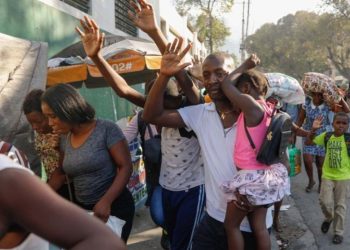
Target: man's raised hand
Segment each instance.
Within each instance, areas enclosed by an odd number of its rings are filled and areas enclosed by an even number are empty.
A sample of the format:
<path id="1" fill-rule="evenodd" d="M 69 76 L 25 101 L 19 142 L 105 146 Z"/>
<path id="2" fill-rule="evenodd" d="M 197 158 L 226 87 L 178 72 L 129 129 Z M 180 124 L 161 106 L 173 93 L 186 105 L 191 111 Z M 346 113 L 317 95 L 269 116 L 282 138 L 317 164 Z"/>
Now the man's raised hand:
<path id="1" fill-rule="evenodd" d="M 181 49 L 183 42 L 183 38 L 179 37 L 181 38 L 176 38 L 173 42 L 168 44 L 164 53 L 162 57 L 160 72 L 161 74 L 169 76 L 173 76 L 174 75 L 181 70 L 190 65 L 192 64 L 190 63 L 182 63 L 182 60 L 189 50 L 191 49 L 192 45 L 191 43 L 188 44 L 185 49 L 181 50 Z"/>

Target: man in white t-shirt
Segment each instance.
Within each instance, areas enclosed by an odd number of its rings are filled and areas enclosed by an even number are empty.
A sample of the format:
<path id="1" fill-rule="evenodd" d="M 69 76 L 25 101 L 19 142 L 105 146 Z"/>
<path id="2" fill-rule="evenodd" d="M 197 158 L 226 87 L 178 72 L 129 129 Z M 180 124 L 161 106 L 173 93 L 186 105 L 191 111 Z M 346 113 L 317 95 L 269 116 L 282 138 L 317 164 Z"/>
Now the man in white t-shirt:
<path id="1" fill-rule="evenodd" d="M 236 135 L 236 122 L 239 112 L 231 104 L 221 90 L 221 83 L 224 79 L 233 69 L 233 60 L 227 55 L 223 53 L 212 54 L 207 57 L 202 65 L 204 85 L 209 95 L 213 102 L 211 103 L 187 107 L 176 110 L 164 110 L 162 98 L 165 87 L 168 80 L 176 71 L 188 65 L 185 64 L 179 65 L 184 54 L 190 49 L 188 47 L 180 53 L 180 48 L 174 42 L 172 46 L 168 46 L 166 52 L 163 56 L 160 74 L 149 94 L 148 98 L 146 101 L 143 117 L 146 121 L 151 122 L 160 126 L 175 127 L 185 127 L 194 131 L 198 138 L 204 162 L 206 201 L 207 213 L 198 226 L 193 241 L 193 249 L 227 249 L 227 240 L 223 222 L 225 217 L 227 202 L 219 186 L 224 182 L 231 180 L 237 171 L 233 161 L 233 153 Z M 255 249 L 255 241 L 247 219 L 241 223 L 241 228 L 245 241 L 245 249 Z M 271 210 L 267 215 L 267 227 L 270 228 L 272 224 Z M 250 206 L 242 201 L 242 209 Z"/>

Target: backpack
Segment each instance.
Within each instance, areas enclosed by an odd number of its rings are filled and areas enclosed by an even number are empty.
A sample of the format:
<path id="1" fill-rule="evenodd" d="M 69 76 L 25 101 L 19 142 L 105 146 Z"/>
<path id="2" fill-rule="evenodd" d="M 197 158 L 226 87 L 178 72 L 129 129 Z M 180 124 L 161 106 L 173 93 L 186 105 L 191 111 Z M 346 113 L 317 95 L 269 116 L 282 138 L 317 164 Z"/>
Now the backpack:
<path id="1" fill-rule="evenodd" d="M 270 165 L 281 162 L 286 158 L 286 150 L 288 145 L 288 141 L 292 133 L 291 131 L 292 123 L 291 117 L 286 113 L 274 108 L 271 114 L 271 119 L 262 144 L 256 158 L 258 162 L 262 163 L 266 165 Z M 257 149 L 249 133 L 244 119 L 244 125 L 245 131 L 251 146 L 254 150 Z"/>
<path id="2" fill-rule="evenodd" d="M 345 144 L 346 144 L 348 156 L 350 156 L 350 133 L 344 133 Z M 333 132 L 326 132 L 326 134 L 324 138 L 325 149 L 327 149 L 327 144 L 330 138 L 333 134 Z"/>
<path id="3" fill-rule="evenodd" d="M 141 145 L 143 152 L 143 157 L 145 161 L 160 166 L 161 162 L 161 139 L 160 135 L 155 135 L 154 137 L 152 130 L 150 126 L 150 124 L 145 123 L 142 119 L 142 112 L 141 110 L 138 114 L 138 129 L 141 139 Z M 147 141 L 144 137 L 146 129 L 148 130 L 150 137 Z"/>

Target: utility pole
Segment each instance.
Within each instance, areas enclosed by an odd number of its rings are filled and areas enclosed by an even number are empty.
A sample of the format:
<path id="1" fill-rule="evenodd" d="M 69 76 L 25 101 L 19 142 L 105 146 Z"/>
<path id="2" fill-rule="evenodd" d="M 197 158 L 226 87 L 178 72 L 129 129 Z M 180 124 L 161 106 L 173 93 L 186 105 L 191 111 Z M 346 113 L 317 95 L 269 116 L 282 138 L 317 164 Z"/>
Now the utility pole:
<path id="1" fill-rule="evenodd" d="M 248 30 L 249 24 L 250 14 L 250 10 L 251 0 L 248 0 L 247 7 L 247 16 L 246 21 L 247 19 L 246 24 L 246 28 L 245 37 L 246 39 L 249 34 Z"/>
<path id="2" fill-rule="evenodd" d="M 243 63 L 245 59 L 245 48 L 244 44 L 245 36 L 244 32 L 245 24 L 245 1 L 243 1 L 243 5 L 242 20 L 242 30 L 241 43 L 240 47 L 241 57 L 241 63 Z"/>

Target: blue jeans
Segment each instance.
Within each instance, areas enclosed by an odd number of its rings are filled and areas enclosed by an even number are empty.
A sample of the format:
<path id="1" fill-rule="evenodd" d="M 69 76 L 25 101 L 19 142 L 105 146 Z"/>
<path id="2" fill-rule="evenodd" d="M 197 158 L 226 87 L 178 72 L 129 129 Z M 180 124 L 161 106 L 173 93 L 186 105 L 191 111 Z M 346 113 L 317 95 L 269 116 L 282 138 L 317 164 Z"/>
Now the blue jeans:
<path id="1" fill-rule="evenodd" d="M 154 223 L 163 228 L 165 227 L 164 214 L 162 196 L 162 187 L 159 185 L 158 185 L 154 187 L 150 203 L 150 214 L 152 219 Z"/>

